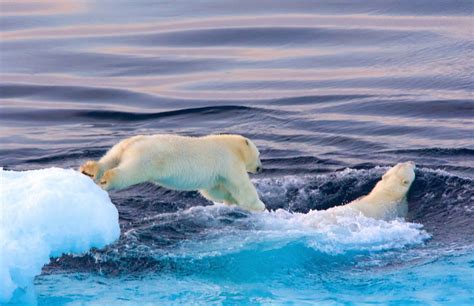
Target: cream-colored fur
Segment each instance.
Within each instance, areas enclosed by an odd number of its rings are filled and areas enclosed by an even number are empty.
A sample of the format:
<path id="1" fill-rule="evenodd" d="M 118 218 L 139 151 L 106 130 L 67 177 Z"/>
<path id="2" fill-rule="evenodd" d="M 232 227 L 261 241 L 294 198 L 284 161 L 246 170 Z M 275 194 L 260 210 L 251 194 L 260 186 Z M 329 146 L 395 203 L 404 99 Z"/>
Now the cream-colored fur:
<path id="1" fill-rule="evenodd" d="M 415 164 L 412 162 L 407 162 L 403 163 L 399 163 L 387 171 L 369 194 L 353 201 L 345 206 L 347 206 L 359 211 L 366 216 L 378 219 L 388 220 L 400 217 L 406 217 L 408 210 L 408 205 L 406 199 L 407 194 L 415 178 Z"/>
<path id="2" fill-rule="evenodd" d="M 238 205 L 244 209 L 252 211 L 261 211 L 265 209 L 265 205 L 259 198 L 256 190 L 249 178 L 247 172 L 255 173 L 261 170 L 260 154 L 256 146 L 249 139 L 239 135 L 212 135 L 201 137 L 192 137 L 158 134 L 160 135 L 140 135 L 123 140 L 114 146 L 98 161 L 87 161 L 79 170 L 83 173 L 92 177 L 104 190 L 121 189 L 143 182 L 153 182 L 167 188 L 179 190 L 199 190 L 204 197 L 212 201 Z"/>

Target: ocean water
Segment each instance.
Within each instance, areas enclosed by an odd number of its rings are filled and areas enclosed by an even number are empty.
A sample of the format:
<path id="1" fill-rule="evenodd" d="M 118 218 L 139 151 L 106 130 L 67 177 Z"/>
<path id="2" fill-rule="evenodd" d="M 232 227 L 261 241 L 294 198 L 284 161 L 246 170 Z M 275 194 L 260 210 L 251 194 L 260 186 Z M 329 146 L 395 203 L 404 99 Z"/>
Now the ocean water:
<path id="1" fill-rule="evenodd" d="M 262 152 L 263 173 L 251 177 L 270 212 L 253 215 L 235 208 L 210 203 L 194 192 L 176 192 L 147 183 L 109 194 L 120 215 L 121 236 L 117 242 L 101 250 L 94 249 L 83 255 L 54 258 L 34 280 L 34 292 L 18 290 L 9 304 L 36 303 L 40 305 L 230 303 L 277 304 L 293 302 L 297 304 L 474 304 L 474 98 L 473 1 L 193 1 L 3 1 L 0 5 L 0 166 L 7 170 L 26 170 L 53 167 L 76 168 L 87 159 L 97 159 L 119 140 L 137 134 L 168 133 L 203 135 L 211 133 L 238 133 L 253 139 Z M 379 221 L 348 214 L 330 223 L 322 210 L 346 203 L 369 192 L 389 166 L 412 159 L 417 165 L 416 178 L 408 197 L 410 211 L 407 220 Z"/>

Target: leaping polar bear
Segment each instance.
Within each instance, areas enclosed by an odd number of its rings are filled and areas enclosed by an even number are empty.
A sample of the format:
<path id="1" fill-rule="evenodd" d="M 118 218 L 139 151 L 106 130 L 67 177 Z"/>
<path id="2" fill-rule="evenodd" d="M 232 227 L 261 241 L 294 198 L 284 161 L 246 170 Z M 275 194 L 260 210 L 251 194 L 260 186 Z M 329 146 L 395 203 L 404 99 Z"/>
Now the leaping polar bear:
<path id="1" fill-rule="evenodd" d="M 260 199 L 247 173 L 256 173 L 262 170 L 259 151 L 253 142 L 249 139 L 239 135 L 212 135 L 200 137 L 189 137 L 185 136 L 157 134 L 158 135 L 140 135 L 125 139 L 115 145 L 98 161 L 88 161 L 80 167 L 79 171 L 91 177 L 105 190 L 122 189 L 142 182 L 153 182 L 164 187 L 177 190 L 199 190 L 202 195 L 211 201 L 237 205 L 242 208 L 251 211 L 265 211 L 265 205 Z"/>

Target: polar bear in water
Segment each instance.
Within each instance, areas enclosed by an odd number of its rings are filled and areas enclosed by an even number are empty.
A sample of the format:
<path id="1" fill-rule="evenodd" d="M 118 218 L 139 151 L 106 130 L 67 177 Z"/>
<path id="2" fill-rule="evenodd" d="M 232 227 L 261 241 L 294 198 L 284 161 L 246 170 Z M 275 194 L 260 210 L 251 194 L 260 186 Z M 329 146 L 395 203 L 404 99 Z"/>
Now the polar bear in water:
<path id="1" fill-rule="evenodd" d="M 140 135 L 123 140 L 114 146 L 98 161 L 88 161 L 80 167 L 79 171 L 91 177 L 105 190 L 122 189 L 143 182 L 153 182 L 167 188 L 179 190 L 199 190 L 204 197 L 212 201 L 233 204 L 250 211 L 265 211 L 265 204 L 260 200 L 255 188 L 251 182 L 247 173 L 256 173 L 262 170 L 259 151 L 252 141 L 240 135 L 212 135 L 201 137 L 191 137 L 159 134 L 157 135 Z"/>
<path id="2" fill-rule="evenodd" d="M 387 171 L 369 194 L 359 198 L 343 206 L 344 207 L 349 207 L 360 212 L 367 217 L 378 219 L 387 220 L 394 219 L 398 217 L 406 218 L 408 210 L 408 206 L 406 198 L 409 190 L 415 178 L 415 163 L 410 161 L 403 163 L 399 163 Z"/>

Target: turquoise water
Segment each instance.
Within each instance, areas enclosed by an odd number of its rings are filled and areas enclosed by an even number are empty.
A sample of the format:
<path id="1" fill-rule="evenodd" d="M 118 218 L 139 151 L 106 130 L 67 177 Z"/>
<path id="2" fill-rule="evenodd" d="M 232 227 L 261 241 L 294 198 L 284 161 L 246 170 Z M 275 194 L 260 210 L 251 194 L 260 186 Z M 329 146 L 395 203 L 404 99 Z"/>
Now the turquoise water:
<path id="1" fill-rule="evenodd" d="M 466 305 L 474 303 L 473 290 L 474 277 L 472 272 L 474 263 L 474 258 L 471 254 L 462 256 L 448 256 L 427 262 L 416 258 L 402 264 L 377 266 L 374 262 L 368 263 L 368 255 L 351 255 L 328 257 L 294 244 L 277 250 L 259 251 L 244 253 L 213 261 L 199 260 L 195 263 L 201 268 L 194 271 L 146 276 L 113 278 L 87 274 L 74 274 L 44 275 L 37 278 L 34 284 L 39 292 L 38 300 L 39 304 L 74 304 L 79 301 L 97 304 L 175 303 L 179 304 L 195 302 L 210 303 L 280 303 L 294 302 L 300 304 L 346 304 L 357 303 L 380 304 L 435 304 Z M 188 267 L 184 270 L 193 270 Z"/>

